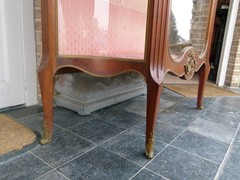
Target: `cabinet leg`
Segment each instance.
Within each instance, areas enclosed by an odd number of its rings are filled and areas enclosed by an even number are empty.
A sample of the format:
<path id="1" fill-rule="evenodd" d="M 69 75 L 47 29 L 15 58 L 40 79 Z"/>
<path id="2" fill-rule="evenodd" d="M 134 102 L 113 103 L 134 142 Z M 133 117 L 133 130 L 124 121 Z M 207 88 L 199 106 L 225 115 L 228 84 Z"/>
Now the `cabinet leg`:
<path id="1" fill-rule="evenodd" d="M 160 101 L 160 96 L 162 89 L 162 84 L 158 84 L 151 79 L 151 80 L 148 81 L 147 86 L 147 109 L 146 128 L 146 142 L 145 153 L 146 157 L 150 159 L 153 158 L 154 154 L 153 155 L 154 143 L 154 130 L 156 123 L 158 113 L 158 109 Z"/>
<path id="2" fill-rule="evenodd" d="M 50 143 L 52 138 L 53 120 L 53 87 L 54 85 L 53 74 L 46 70 L 45 70 L 38 72 L 40 86 L 42 98 L 44 118 L 43 131 L 43 135 L 40 141 L 41 144 L 45 144 Z"/>
<path id="3" fill-rule="evenodd" d="M 210 69 L 209 65 L 206 65 L 206 64 L 202 66 L 199 71 L 199 83 L 198 90 L 197 105 L 197 109 L 201 109 L 200 110 L 204 108 L 203 103 L 203 96 L 205 87 L 208 77 Z"/>

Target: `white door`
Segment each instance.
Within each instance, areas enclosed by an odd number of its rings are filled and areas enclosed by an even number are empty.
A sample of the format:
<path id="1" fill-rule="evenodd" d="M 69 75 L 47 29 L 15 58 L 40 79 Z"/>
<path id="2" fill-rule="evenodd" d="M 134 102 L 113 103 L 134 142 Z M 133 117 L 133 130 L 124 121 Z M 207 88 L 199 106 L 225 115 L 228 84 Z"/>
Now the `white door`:
<path id="1" fill-rule="evenodd" d="M 24 30 L 25 26 L 23 7 L 23 2 L 26 2 L 26 0 L 0 0 L 0 109 L 3 108 L 14 106 L 22 104 L 26 104 L 27 95 L 26 88 L 31 85 L 36 86 L 35 80 L 30 82 L 30 84 L 26 85 L 26 81 L 29 77 L 26 78 L 26 76 L 32 76 L 26 73 L 30 67 L 27 65 L 33 63 L 28 63 L 27 58 L 30 50 L 34 52 L 29 55 L 35 54 L 34 47 L 29 48 L 31 49 L 26 49 L 26 44 L 25 39 L 30 39 L 23 36 L 27 34 Z M 32 3 L 30 7 L 32 7 L 33 2 L 28 0 L 28 2 Z M 35 57 L 30 61 L 36 61 Z M 33 79 L 37 75 L 32 74 Z M 36 92 L 36 87 L 34 87 L 34 92 Z"/>

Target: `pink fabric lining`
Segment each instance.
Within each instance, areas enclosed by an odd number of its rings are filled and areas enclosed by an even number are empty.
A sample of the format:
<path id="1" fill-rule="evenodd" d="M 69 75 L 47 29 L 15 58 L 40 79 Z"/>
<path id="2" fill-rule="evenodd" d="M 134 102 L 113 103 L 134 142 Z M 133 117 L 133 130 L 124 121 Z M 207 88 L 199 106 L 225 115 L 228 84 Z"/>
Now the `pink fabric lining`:
<path id="1" fill-rule="evenodd" d="M 144 59 L 146 28 L 147 7 L 148 1 L 146 0 L 58 0 L 58 51 L 59 55 L 88 56 L 99 56 L 136 59 Z"/>

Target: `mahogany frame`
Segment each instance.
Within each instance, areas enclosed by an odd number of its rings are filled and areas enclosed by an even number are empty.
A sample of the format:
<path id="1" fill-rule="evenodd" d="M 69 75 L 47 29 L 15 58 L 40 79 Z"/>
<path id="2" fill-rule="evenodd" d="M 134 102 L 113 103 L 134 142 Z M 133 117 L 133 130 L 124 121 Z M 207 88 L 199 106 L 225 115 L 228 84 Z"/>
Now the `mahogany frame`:
<path id="1" fill-rule="evenodd" d="M 40 142 L 43 144 L 50 143 L 52 139 L 53 121 L 53 107 L 54 85 L 54 78 L 56 74 L 69 73 L 78 71 L 82 71 L 95 76 L 100 76 L 100 77 L 116 75 L 128 71 L 136 71 L 144 77 L 147 84 L 147 100 L 146 135 L 146 145 L 145 154 L 147 158 L 153 158 L 154 138 L 154 128 L 155 128 L 163 82 L 165 74 L 170 71 L 179 76 L 183 76 L 187 79 L 191 78 L 195 72 L 199 71 L 199 82 L 197 104 L 198 109 L 203 109 L 203 95 L 204 89 L 210 69 L 209 60 L 210 50 L 215 16 L 217 3 L 217 0 L 212 0 L 211 5 L 206 40 L 206 48 L 200 56 L 194 47 L 188 47 L 182 50 L 182 53 L 174 61 L 169 53 L 168 40 L 168 35 L 170 15 L 170 4 L 171 0 L 149 0 L 147 23 L 148 21 L 146 40 L 145 57 L 145 61 L 120 61 L 116 58 L 93 57 L 86 60 L 82 58 L 72 57 L 62 57 L 58 55 L 57 24 L 57 0 L 41 0 L 42 12 L 42 28 L 43 54 L 41 63 L 38 72 L 40 86 L 42 97 L 44 116 L 44 126 L 43 136 Z"/>

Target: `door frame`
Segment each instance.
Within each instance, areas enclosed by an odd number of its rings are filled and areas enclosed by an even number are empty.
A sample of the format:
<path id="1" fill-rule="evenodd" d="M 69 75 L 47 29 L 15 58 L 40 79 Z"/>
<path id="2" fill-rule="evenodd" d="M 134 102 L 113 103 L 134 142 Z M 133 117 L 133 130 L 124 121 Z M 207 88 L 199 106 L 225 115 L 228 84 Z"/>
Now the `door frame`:
<path id="1" fill-rule="evenodd" d="M 20 0 L 21 2 L 21 6 L 22 24 L 21 22 L 22 30 L 22 39 L 23 55 L 24 73 L 25 93 L 25 105 L 27 106 L 34 105 L 38 103 L 37 98 L 37 77 L 36 56 L 36 44 L 35 37 L 34 10 L 34 0 Z"/>
<path id="2" fill-rule="evenodd" d="M 236 22 L 237 20 L 239 5 L 240 0 L 230 0 L 230 2 L 227 20 L 226 25 L 223 42 L 220 60 L 219 62 L 219 66 L 216 83 L 219 86 L 224 86 L 226 77 L 228 64 L 230 56 L 231 49 L 233 40 Z"/>
<path id="3" fill-rule="evenodd" d="M 19 37 L 18 41 L 20 46 L 18 50 L 20 55 L 19 60 L 21 61 L 20 72 L 19 76 L 22 76 L 20 81 L 23 81 L 23 86 L 21 86 L 21 95 L 19 94 L 22 100 L 21 101 L 22 104 L 27 106 L 34 105 L 38 103 L 37 98 L 37 77 L 36 62 L 36 58 L 34 26 L 34 4 L 33 0 L 15 0 L 11 0 L 14 5 L 14 1 L 18 1 L 18 3 L 15 3 L 15 8 L 17 8 L 19 12 L 19 17 L 14 17 L 17 18 L 19 23 L 17 28 L 19 28 L 17 32 L 19 33 Z M 0 4 L 2 12 L 2 27 L 3 43 L 2 41 L 3 49 L 3 58 L 7 60 L 9 59 L 8 54 L 8 41 L 5 37 L 7 36 L 6 28 L 7 28 L 5 21 L 7 21 L 5 11 L 6 13 L 6 8 L 5 4 L 7 0 L 1 0 Z M 11 106 L 20 105 L 13 102 L 8 104 Z M 5 67 L 8 72 L 8 68 L 12 68 L 7 63 Z"/>

